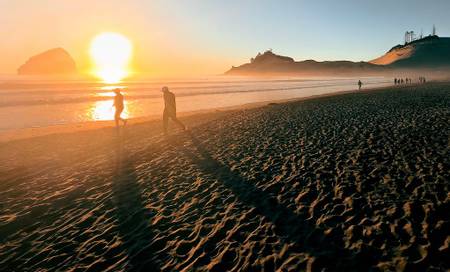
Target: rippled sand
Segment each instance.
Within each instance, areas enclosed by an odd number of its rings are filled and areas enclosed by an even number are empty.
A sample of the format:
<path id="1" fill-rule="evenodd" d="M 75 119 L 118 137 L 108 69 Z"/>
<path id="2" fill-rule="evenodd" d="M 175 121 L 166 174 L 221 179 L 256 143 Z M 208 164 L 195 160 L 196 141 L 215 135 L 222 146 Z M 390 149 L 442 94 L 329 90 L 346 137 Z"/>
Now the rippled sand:
<path id="1" fill-rule="evenodd" d="M 0 271 L 135 271 L 186 271 L 201 270 L 224 271 L 269 271 L 334 270 L 345 271 L 375 268 L 386 270 L 424 270 L 428 268 L 444 271 L 449 269 L 450 219 L 450 147 L 450 83 L 433 83 L 424 85 L 347 94 L 222 113 L 195 116 L 184 119 L 192 129 L 186 133 L 178 131 L 166 139 L 160 135 L 160 124 L 153 122 L 128 126 L 118 137 L 111 128 L 68 134 L 60 134 L 10 142 L 0 146 Z"/>

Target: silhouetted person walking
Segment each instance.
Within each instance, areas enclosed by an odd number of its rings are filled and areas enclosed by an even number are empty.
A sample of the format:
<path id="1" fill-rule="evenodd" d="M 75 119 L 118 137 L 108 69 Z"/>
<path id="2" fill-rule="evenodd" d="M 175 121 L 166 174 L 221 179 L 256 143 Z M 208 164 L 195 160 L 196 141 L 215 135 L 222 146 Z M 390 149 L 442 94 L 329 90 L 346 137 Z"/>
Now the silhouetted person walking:
<path id="1" fill-rule="evenodd" d="M 362 85 L 363 85 L 360 79 L 358 82 L 359 90 L 361 90 Z"/>
<path id="2" fill-rule="evenodd" d="M 115 89 L 114 91 L 116 95 L 115 94 L 114 101 L 115 113 L 114 117 L 115 119 L 116 127 L 119 127 L 119 121 L 122 121 L 124 126 L 125 124 L 126 126 L 127 120 L 121 118 L 121 114 L 124 108 L 124 98 L 120 91 L 120 89 Z"/>
<path id="3" fill-rule="evenodd" d="M 168 87 L 163 87 L 162 89 L 164 100 L 165 106 L 163 114 L 163 122 L 164 134 L 167 135 L 168 124 L 169 118 L 170 118 L 184 130 L 186 130 L 185 126 L 182 122 L 177 119 L 176 114 L 176 104 L 175 95 L 171 92 L 169 91 Z"/>

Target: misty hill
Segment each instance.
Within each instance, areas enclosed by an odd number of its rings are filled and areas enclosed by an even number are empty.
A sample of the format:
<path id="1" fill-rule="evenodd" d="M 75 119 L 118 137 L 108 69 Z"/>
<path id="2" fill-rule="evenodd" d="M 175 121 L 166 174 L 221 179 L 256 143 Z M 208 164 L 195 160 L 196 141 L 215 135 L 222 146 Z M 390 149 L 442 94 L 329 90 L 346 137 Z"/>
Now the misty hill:
<path id="1" fill-rule="evenodd" d="M 269 50 L 262 54 L 259 54 L 248 63 L 230 69 L 224 74 L 231 75 L 372 75 L 389 74 L 400 71 L 410 71 L 426 69 L 436 71 L 441 67 L 443 71 L 450 67 L 450 38 L 440 37 L 434 35 L 410 42 L 404 45 L 398 45 L 393 47 L 384 55 L 369 62 L 333 61 L 327 61 L 319 62 L 312 60 L 300 61 L 296 62 L 293 58 L 277 55 Z"/>
<path id="2" fill-rule="evenodd" d="M 233 67 L 224 74 L 231 75 L 311 75 L 337 75 L 360 74 L 378 74 L 389 70 L 389 68 L 365 62 L 337 61 L 326 61 L 320 62 L 312 60 L 308 60 L 296 62 L 292 58 L 275 54 L 270 50 L 261 54 L 259 53 L 256 57 L 251 59 L 250 62 L 237 67 Z"/>
<path id="3" fill-rule="evenodd" d="M 426 37 L 425 38 L 413 41 L 404 45 L 399 45 L 395 46 L 384 55 L 369 62 L 371 63 L 381 65 L 388 65 L 397 68 L 427 68 L 450 67 L 450 38 L 439 37 L 435 35 Z"/>
<path id="4" fill-rule="evenodd" d="M 62 48 L 55 48 L 31 57 L 25 64 L 21 65 L 18 69 L 18 75 L 65 75 L 78 73 L 75 62 L 68 52 Z"/>

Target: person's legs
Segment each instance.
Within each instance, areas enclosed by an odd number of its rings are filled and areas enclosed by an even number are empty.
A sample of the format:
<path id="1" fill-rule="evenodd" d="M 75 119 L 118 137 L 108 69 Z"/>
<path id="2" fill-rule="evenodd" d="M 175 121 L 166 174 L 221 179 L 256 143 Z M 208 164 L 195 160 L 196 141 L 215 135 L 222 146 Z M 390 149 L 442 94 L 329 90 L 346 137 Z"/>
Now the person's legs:
<path id="1" fill-rule="evenodd" d="M 115 120 L 116 127 L 120 126 L 119 125 L 120 115 L 120 113 L 116 110 L 114 118 Z"/>
<path id="2" fill-rule="evenodd" d="M 116 128 L 117 127 L 119 126 L 119 121 L 125 122 L 124 123 L 125 125 L 126 121 L 122 118 L 121 119 L 121 114 L 123 110 L 124 109 L 118 108 L 116 108 L 115 114 L 114 118 L 115 117 Z"/>
<path id="3" fill-rule="evenodd" d="M 184 130 L 186 130 L 186 126 L 178 119 L 177 119 L 176 115 L 172 115 L 174 116 L 171 116 L 172 120 Z"/>
<path id="4" fill-rule="evenodd" d="M 163 115 L 163 128 L 164 134 L 168 135 L 167 134 L 168 122 L 168 118 L 169 118 L 168 114 L 166 110 L 164 110 Z"/>

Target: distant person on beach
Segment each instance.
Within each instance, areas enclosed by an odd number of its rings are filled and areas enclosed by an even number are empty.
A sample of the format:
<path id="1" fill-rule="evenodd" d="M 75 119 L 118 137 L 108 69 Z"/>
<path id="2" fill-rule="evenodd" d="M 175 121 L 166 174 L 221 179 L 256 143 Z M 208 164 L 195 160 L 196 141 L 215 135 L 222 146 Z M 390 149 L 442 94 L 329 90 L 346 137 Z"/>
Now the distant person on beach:
<path id="1" fill-rule="evenodd" d="M 180 121 L 177 119 L 176 114 L 176 104 L 175 95 L 171 92 L 169 90 L 166 86 L 162 88 L 165 106 L 163 114 L 163 124 L 164 134 L 167 135 L 168 124 L 169 118 L 170 118 L 184 130 L 186 130 L 186 126 Z"/>
<path id="2" fill-rule="evenodd" d="M 362 85 L 363 83 L 362 84 L 361 80 L 358 81 L 359 90 L 361 90 Z"/>
<path id="3" fill-rule="evenodd" d="M 124 108 L 124 98 L 122 94 L 121 93 L 120 89 L 115 89 L 114 92 L 116 94 L 114 98 L 114 103 L 115 111 L 114 120 L 115 118 L 116 127 L 119 127 L 119 121 L 122 121 L 124 126 L 125 124 L 126 126 L 127 120 L 121 118 L 121 114 Z"/>

